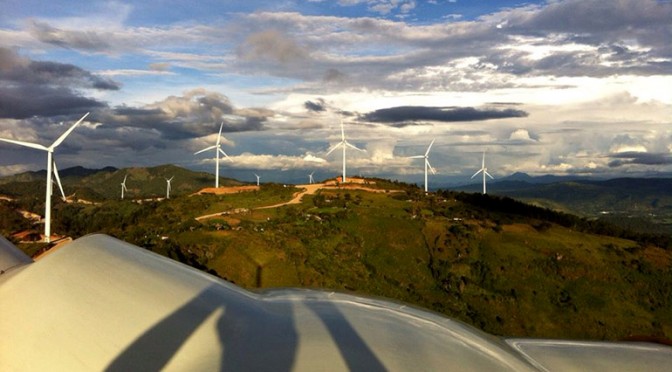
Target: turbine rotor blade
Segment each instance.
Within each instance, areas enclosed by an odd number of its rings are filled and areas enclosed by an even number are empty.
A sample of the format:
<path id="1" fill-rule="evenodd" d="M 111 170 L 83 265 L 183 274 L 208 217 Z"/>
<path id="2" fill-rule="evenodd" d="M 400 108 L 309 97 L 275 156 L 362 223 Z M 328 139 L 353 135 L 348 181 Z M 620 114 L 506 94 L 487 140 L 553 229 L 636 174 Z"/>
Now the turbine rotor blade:
<path id="1" fill-rule="evenodd" d="M 486 170 L 485 173 L 485 174 L 492 179 L 494 179 L 494 177 L 490 175 Z"/>
<path id="2" fill-rule="evenodd" d="M 415 156 L 410 156 L 407 158 L 414 159 L 427 158 L 423 155 L 417 155 Z"/>
<path id="3" fill-rule="evenodd" d="M 218 147 L 215 145 L 208 147 L 199 151 L 195 152 L 194 155 L 207 151 Z"/>
<path id="4" fill-rule="evenodd" d="M 342 141 L 346 142 L 345 141 L 345 137 L 344 132 L 343 122 L 341 118 L 340 124 L 342 135 Z"/>
<path id="5" fill-rule="evenodd" d="M 218 148 L 218 152 L 224 155 L 229 161 L 233 162 L 233 160 L 222 150 L 220 149 L 222 148 Z"/>
<path id="6" fill-rule="evenodd" d="M 2 141 L 19 145 L 36 149 L 47 151 L 49 150 L 48 148 L 42 145 L 27 142 L 14 140 L 8 139 L 0 138 L 0 141 Z"/>
<path id="7" fill-rule="evenodd" d="M 432 146 L 435 141 L 435 140 L 434 138 L 428 147 L 425 154 L 425 157 L 427 157 L 430 151 Z"/>
<path id="8" fill-rule="evenodd" d="M 50 149 L 53 149 L 62 143 L 69 134 L 89 115 L 89 112 L 88 112 L 82 117 L 74 124 L 64 133 L 50 146 Z"/>
<path id="9" fill-rule="evenodd" d="M 481 169 L 479 169 L 474 175 L 473 174 L 471 178 L 473 179 L 473 178 L 484 170 L 482 167 Z"/>
<path id="10" fill-rule="evenodd" d="M 220 125 L 220 127 L 216 143 L 217 146 L 219 146 L 221 138 L 221 134 L 223 129 L 223 120 Z"/>
<path id="11" fill-rule="evenodd" d="M 436 170 L 432 167 L 428 160 L 426 159 L 425 161 L 428 167 L 432 173 L 432 174 L 436 174 Z"/>
<path id="12" fill-rule="evenodd" d="M 346 141 L 344 141 L 345 145 L 351 148 L 362 152 L 367 152 L 365 151 L 367 150 L 361 149 L 353 145 Z"/>
<path id="13" fill-rule="evenodd" d="M 344 144 L 344 141 L 342 141 L 332 147 L 326 154 L 325 156 L 327 156 L 340 146 Z"/>
<path id="14" fill-rule="evenodd" d="M 65 201 L 67 200 L 62 186 L 55 161 L 52 161 L 53 168 L 54 172 L 54 176 L 57 182 L 57 184 L 59 188 L 62 195 L 62 199 Z"/>

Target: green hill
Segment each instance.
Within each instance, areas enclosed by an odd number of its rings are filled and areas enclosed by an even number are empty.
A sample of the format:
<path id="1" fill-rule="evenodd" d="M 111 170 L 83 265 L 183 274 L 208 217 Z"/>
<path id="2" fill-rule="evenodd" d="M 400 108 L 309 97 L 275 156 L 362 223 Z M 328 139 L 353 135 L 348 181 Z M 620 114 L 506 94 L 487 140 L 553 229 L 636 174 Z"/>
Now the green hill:
<path id="1" fill-rule="evenodd" d="M 190 195 L 196 190 L 213 184 L 212 176 L 172 166 L 150 168 L 110 169 L 83 175 L 81 170 L 63 177 L 65 189 L 94 194 L 97 204 L 64 203 L 55 197 L 52 230 L 75 237 L 95 232 L 106 233 L 178 260 L 251 289 L 278 287 L 320 288 L 389 298 L 427 308 L 463 320 L 495 335 L 616 340 L 632 335 L 672 336 L 672 243 L 669 235 L 648 235 L 496 196 L 451 192 L 441 192 L 425 195 L 416 186 L 376 179 L 369 191 L 354 189 L 322 189 L 311 195 L 305 195 L 301 203 L 274 208 L 256 209 L 290 200 L 299 189 L 264 183 L 259 190 L 223 195 Z M 1 188 L 14 188 L 19 196 L 15 201 L 0 200 L 4 235 L 28 226 L 17 210 L 43 211 L 43 180 L 4 183 Z M 165 193 L 165 178 L 174 177 L 171 200 L 150 199 Z M 119 185 L 127 174 L 128 199 L 118 200 Z M 595 185 L 575 185 L 589 194 Z M 216 216 L 197 220 L 199 216 L 209 214 Z M 227 184 L 241 184 L 230 179 Z"/>
<path id="2" fill-rule="evenodd" d="M 104 232 L 199 268 L 248 288 L 293 287 L 320 288 L 389 298 L 441 312 L 498 335 L 614 340 L 636 334 L 672 337 L 672 252 L 666 239 L 654 245 L 648 235 L 630 234 L 595 222 L 498 197 L 449 192 L 426 195 L 410 185 L 389 182 L 390 189 L 375 192 L 352 189 L 324 189 L 303 198 L 303 203 L 276 208 L 255 209 L 290 200 L 297 189 L 264 183 L 259 191 L 222 195 L 178 195 L 169 200 L 140 203 L 111 199 L 97 205 L 57 203 L 54 215 L 54 230 L 76 237 L 93 232 Z M 131 173 L 139 180 L 144 172 L 158 178 L 167 175 L 158 170 Z M 195 217 L 218 212 L 222 215 L 197 221 Z M 108 178 L 123 176 L 119 172 Z"/>
<path id="3" fill-rule="evenodd" d="M 141 199 L 161 197 L 166 195 L 166 178 L 174 177 L 171 183 L 171 195 L 175 196 L 193 193 L 206 187 L 213 187 L 215 179 L 214 175 L 203 172 L 196 172 L 172 165 L 162 165 L 148 168 L 133 168 L 119 169 L 108 167 L 98 170 L 92 170 L 80 167 L 64 169 L 59 173 L 66 195 L 89 201 L 100 201 L 120 198 L 120 185 L 127 176 L 125 197 L 131 199 Z M 46 171 L 28 172 L 8 177 L 0 178 L 0 194 L 18 198 L 44 195 Z M 243 184 L 235 180 L 226 178 L 220 178 L 220 185 L 229 186 Z M 55 186 L 54 192 L 58 198 L 59 191 Z"/>
<path id="4" fill-rule="evenodd" d="M 598 219 L 641 232 L 672 234 L 672 179 L 662 178 L 622 178 L 600 181 L 586 179 L 543 183 L 532 183 L 533 177 L 523 181 L 517 180 L 493 182 L 488 185 L 488 193 L 494 195 L 507 196 L 533 204 L 590 218 Z M 480 185 L 472 185 L 456 189 L 458 190 L 478 192 Z"/>

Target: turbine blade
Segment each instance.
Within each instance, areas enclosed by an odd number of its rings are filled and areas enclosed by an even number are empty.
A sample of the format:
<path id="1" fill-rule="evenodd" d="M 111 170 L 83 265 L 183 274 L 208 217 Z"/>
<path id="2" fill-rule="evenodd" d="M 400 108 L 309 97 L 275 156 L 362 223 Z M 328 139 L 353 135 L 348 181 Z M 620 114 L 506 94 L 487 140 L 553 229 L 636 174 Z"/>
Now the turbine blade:
<path id="1" fill-rule="evenodd" d="M 122 183 L 125 185 L 125 183 L 127 179 L 128 174 L 127 176 L 126 174 Z"/>
<path id="2" fill-rule="evenodd" d="M 340 146 L 344 144 L 344 141 L 342 141 L 335 145 L 327 152 L 325 156 L 327 156 Z"/>
<path id="3" fill-rule="evenodd" d="M 220 149 L 222 148 L 218 148 L 218 152 L 219 152 L 226 157 L 229 161 L 233 162 L 233 160 L 222 150 Z"/>
<path id="4" fill-rule="evenodd" d="M 54 172 L 54 176 L 57 182 L 57 184 L 59 188 L 62 195 L 62 199 L 65 201 L 67 200 L 62 186 L 55 161 L 52 161 L 53 168 Z"/>
<path id="5" fill-rule="evenodd" d="M 492 179 L 494 179 L 494 177 L 490 175 L 486 170 L 485 173 L 485 174 Z"/>
<path id="6" fill-rule="evenodd" d="M 2 141 L 19 145 L 32 148 L 41 150 L 48 151 L 48 148 L 44 146 L 37 144 L 26 142 L 8 139 L 0 138 L 0 141 Z"/>
<path id="7" fill-rule="evenodd" d="M 219 133 L 218 134 L 216 143 L 218 147 L 219 146 L 221 138 L 221 134 L 223 129 L 223 120 L 220 125 Z"/>
<path id="8" fill-rule="evenodd" d="M 208 147 L 199 151 L 195 152 L 194 155 L 207 151 L 213 149 L 217 147 L 218 146 L 214 145 L 209 147 Z"/>
<path id="9" fill-rule="evenodd" d="M 433 139 L 427 149 L 425 155 L 425 157 L 427 157 L 430 151 L 432 146 L 435 141 L 435 139 Z"/>
<path id="10" fill-rule="evenodd" d="M 415 156 L 410 156 L 407 158 L 416 159 L 425 158 L 425 156 L 423 155 L 417 155 Z"/>
<path id="11" fill-rule="evenodd" d="M 473 179 L 473 178 L 484 170 L 483 168 L 479 169 L 471 178 Z"/>
<path id="12" fill-rule="evenodd" d="M 128 190 L 125 184 L 122 184 L 122 187 L 124 191 L 128 191 Z"/>
<path id="13" fill-rule="evenodd" d="M 485 151 L 483 152 L 482 163 L 482 169 L 486 168 L 485 167 Z"/>
<path id="14" fill-rule="evenodd" d="M 64 133 L 49 147 L 53 149 L 62 143 L 69 134 L 89 115 L 89 112 L 88 112 L 82 117 L 74 124 Z"/>
<path id="15" fill-rule="evenodd" d="M 345 140 L 345 145 L 351 148 L 362 152 L 366 152 L 366 150 L 362 149 L 359 148 L 353 145 L 346 141 Z"/>
<path id="16" fill-rule="evenodd" d="M 432 173 L 432 174 L 436 174 L 436 170 L 432 167 L 428 160 L 426 159 L 425 161 L 428 167 Z"/>

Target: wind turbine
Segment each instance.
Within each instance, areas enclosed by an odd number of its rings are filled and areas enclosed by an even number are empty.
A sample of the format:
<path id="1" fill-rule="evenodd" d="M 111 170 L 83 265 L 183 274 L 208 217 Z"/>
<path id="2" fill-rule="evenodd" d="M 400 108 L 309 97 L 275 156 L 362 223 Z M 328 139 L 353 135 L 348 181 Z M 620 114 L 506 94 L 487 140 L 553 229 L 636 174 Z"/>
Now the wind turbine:
<path id="1" fill-rule="evenodd" d="M 436 172 L 429 162 L 428 157 L 428 155 L 435 140 L 434 138 L 428 147 L 424 155 L 422 155 L 412 156 L 408 158 L 419 158 L 424 159 L 424 191 L 428 193 L 428 169 L 433 173 L 431 174 L 436 174 Z"/>
<path id="2" fill-rule="evenodd" d="M 314 171 L 308 175 L 309 177 L 309 184 L 313 184 L 314 182 L 313 174 L 315 173 Z"/>
<path id="3" fill-rule="evenodd" d="M 171 186 L 171 182 L 174 177 L 174 176 L 170 178 L 171 179 L 166 178 L 167 184 L 166 199 L 169 199 L 170 197 Z"/>
<path id="4" fill-rule="evenodd" d="M 128 190 L 125 184 L 127 177 L 127 175 L 125 175 L 123 182 L 121 184 L 121 198 L 123 201 L 124 197 L 124 193 L 125 191 L 128 192 Z"/>
<path id="5" fill-rule="evenodd" d="M 342 139 L 339 143 L 335 145 L 327 152 L 326 156 L 327 156 L 340 146 L 342 147 L 343 165 L 342 182 L 346 184 L 346 146 L 351 148 L 362 152 L 366 152 L 366 150 L 360 149 L 353 145 L 348 142 L 345 138 L 343 124 L 342 119 L 340 123 L 341 129 Z"/>
<path id="6" fill-rule="evenodd" d="M 471 177 L 472 179 L 481 172 L 483 175 L 483 194 L 486 194 L 486 175 L 492 179 L 495 179 L 487 172 L 487 168 L 485 166 L 485 152 L 483 152 L 482 165 L 481 169 L 480 169 Z"/>
<path id="7" fill-rule="evenodd" d="M 231 158 L 221 149 L 221 135 L 223 127 L 223 121 L 220 126 L 219 133 L 217 138 L 216 145 L 211 146 L 199 151 L 195 152 L 194 155 L 213 149 L 215 149 L 216 157 L 216 188 L 219 188 L 219 169 L 220 153 L 226 157 L 226 158 L 232 162 Z"/>
<path id="8" fill-rule="evenodd" d="M 254 174 L 256 178 L 256 185 L 259 186 L 260 176 L 255 173 Z"/>
<path id="9" fill-rule="evenodd" d="M 50 241 L 51 230 L 50 226 L 51 220 L 51 197 L 53 193 L 52 176 L 52 170 L 64 200 L 66 199 L 62 187 L 56 166 L 53 157 L 53 153 L 56 147 L 60 145 L 65 139 L 89 114 L 88 112 L 74 124 L 64 133 L 50 146 L 48 147 L 38 144 L 27 142 L 1 138 L 0 141 L 11 143 L 23 146 L 45 151 L 47 152 L 47 180 L 45 202 L 45 240 L 48 244 Z"/>

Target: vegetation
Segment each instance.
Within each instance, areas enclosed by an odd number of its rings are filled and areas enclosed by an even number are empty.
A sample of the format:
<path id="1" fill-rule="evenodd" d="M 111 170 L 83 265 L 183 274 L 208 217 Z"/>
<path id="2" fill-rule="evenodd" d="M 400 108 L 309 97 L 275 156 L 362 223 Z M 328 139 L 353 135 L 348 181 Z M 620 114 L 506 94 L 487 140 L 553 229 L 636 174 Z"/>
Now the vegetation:
<path id="1" fill-rule="evenodd" d="M 297 189 L 264 183 L 259 190 L 225 195 L 178 195 L 168 200 L 135 201 L 111 199 L 98 204 L 54 203 L 54 230 L 75 237 L 94 232 L 103 232 L 209 272 L 249 289 L 276 287 L 320 288 L 389 298 L 427 308 L 470 323 L 490 333 L 511 336 L 617 340 L 631 335 L 672 336 L 672 250 L 666 237 L 635 233 L 600 222 L 525 204 L 508 198 L 442 191 L 427 195 L 413 186 L 388 181 L 376 183 L 381 193 L 354 189 L 324 189 L 303 198 L 302 203 L 267 209 L 256 209 L 290 200 Z M 197 220 L 198 215 L 216 215 Z"/>

